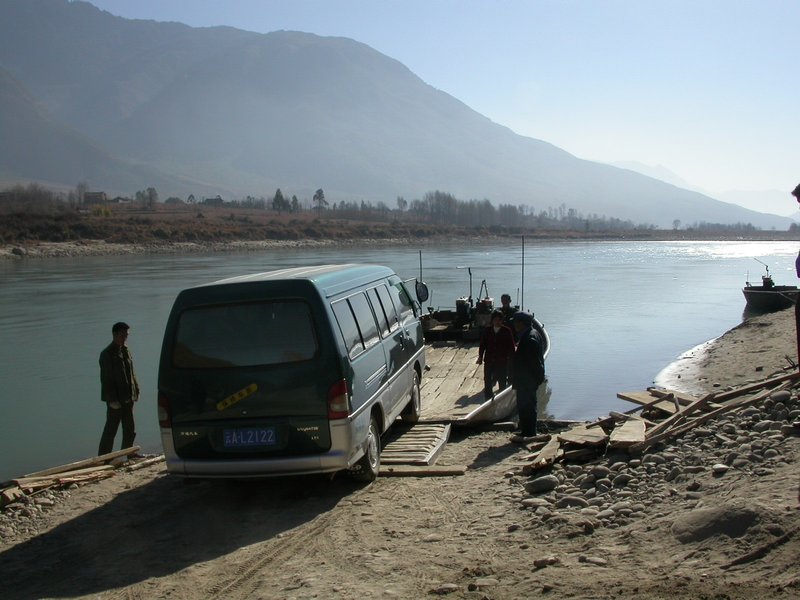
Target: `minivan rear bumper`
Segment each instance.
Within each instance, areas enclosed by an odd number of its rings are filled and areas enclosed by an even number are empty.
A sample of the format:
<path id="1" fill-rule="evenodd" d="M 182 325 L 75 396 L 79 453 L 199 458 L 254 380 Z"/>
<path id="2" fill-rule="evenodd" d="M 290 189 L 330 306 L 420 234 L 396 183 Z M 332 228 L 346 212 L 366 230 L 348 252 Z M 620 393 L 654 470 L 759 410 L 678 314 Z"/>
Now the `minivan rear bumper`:
<path id="1" fill-rule="evenodd" d="M 219 478 L 263 477 L 309 474 L 333 472 L 351 467 L 362 454 L 360 447 L 353 451 L 352 426 L 349 419 L 338 421 L 330 421 L 331 447 L 327 452 L 319 454 L 263 459 L 220 458 L 214 459 L 181 459 L 175 450 L 171 428 L 161 428 L 161 437 L 168 473 L 186 477 Z"/>

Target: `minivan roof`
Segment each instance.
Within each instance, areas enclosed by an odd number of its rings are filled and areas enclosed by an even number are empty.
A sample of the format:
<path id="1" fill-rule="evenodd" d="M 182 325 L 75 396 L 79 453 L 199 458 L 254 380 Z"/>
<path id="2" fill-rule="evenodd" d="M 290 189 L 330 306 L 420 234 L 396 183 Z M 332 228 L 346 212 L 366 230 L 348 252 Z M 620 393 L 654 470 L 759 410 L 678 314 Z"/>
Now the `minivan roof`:
<path id="1" fill-rule="evenodd" d="M 396 274 L 389 268 L 384 266 L 364 264 L 332 264 L 289 268 L 237 276 L 209 283 L 199 287 L 268 281 L 285 280 L 306 280 L 312 282 L 328 297 L 359 286 L 368 284 L 379 279 Z"/>

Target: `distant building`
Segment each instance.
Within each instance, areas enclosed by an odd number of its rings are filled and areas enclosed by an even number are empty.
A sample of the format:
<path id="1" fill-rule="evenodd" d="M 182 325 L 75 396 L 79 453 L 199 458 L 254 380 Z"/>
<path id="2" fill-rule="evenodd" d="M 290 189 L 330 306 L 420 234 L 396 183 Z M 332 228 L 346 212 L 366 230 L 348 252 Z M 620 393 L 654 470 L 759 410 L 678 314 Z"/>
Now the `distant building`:
<path id="1" fill-rule="evenodd" d="M 86 205 L 94 205 L 107 204 L 108 200 L 107 196 L 105 192 L 84 192 L 83 203 Z"/>

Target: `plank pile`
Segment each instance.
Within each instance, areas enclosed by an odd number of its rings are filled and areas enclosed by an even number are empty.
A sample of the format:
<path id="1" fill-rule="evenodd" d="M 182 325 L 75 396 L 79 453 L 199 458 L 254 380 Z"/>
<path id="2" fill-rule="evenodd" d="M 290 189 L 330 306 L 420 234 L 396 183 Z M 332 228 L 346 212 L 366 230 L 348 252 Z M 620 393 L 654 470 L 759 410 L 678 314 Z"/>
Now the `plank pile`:
<path id="1" fill-rule="evenodd" d="M 565 431 L 551 435 L 541 435 L 531 439 L 527 446 L 532 452 L 524 458 L 523 472 L 530 473 L 550 466 L 559 461 L 582 460 L 594 457 L 611 449 L 621 449 L 633 454 L 641 454 L 651 446 L 679 436 L 725 413 L 733 412 L 762 402 L 775 392 L 793 387 L 800 378 L 800 372 L 793 372 L 727 391 L 697 397 L 675 391 L 651 388 L 645 391 L 619 393 L 617 397 L 638 404 L 635 408 L 624 413 L 612 412 L 608 416 L 591 423 L 578 424 Z"/>
<path id="2" fill-rule="evenodd" d="M 163 455 L 157 456 L 134 462 L 124 462 L 124 457 L 137 454 L 140 449 L 139 445 L 129 448 L 28 474 L 0 485 L 0 508 L 46 489 L 93 482 L 113 476 L 122 468 L 128 471 L 136 470 L 164 460 Z"/>

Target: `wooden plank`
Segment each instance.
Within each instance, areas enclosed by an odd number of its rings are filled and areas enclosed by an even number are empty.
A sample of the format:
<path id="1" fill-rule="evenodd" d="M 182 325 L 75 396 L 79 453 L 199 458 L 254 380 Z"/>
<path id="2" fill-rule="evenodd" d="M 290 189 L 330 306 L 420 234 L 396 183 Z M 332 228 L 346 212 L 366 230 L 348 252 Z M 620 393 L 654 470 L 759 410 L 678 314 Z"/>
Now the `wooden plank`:
<path id="1" fill-rule="evenodd" d="M 84 475 L 102 471 L 112 470 L 115 468 L 111 465 L 98 465 L 96 466 L 73 470 L 61 473 L 55 473 L 51 475 L 29 476 L 18 478 L 11 480 L 17 485 L 23 486 L 43 481 L 56 480 L 61 476 L 68 477 Z"/>
<path id="2" fill-rule="evenodd" d="M 664 399 L 675 399 L 682 405 L 689 405 L 698 399 L 697 397 L 677 391 L 673 390 L 651 387 L 646 390 L 653 396 Z"/>
<path id="3" fill-rule="evenodd" d="M 126 465 L 125 470 L 128 471 L 135 471 L 165 461 L 165 456 L 162 454 L 157 456 L 138 461 L 132 464 Z"/>
<path id="4" fill-rule="evenodd" d="M 616 448 L 626 448 L 644 441 L 645 437 L 646 424 L 642 420 L 632 419 L 627 419 L 616 426 L 609 436 L 609 441 L 608 446 Z"/>
<path id="5" fill-rule="evenodd" d="M 637 391 L 633 392 L 620 392 L 616 394 L 618 398 L 642 405 L 642 408 L 656 408 L 665 412 L 671 415 L 675 413 L 676 409 L 672 400 L 667 400 L 663 398 L 654 398 L 648 391 Z"/>
<path id="6" fill-rule="evenodd" d="M 112 459 L 140 452 L 140 446 L 134 446 L 129 448 L 106 454 L 51 468 L 24 475 L 23 478 L 27 478 L 48 475 L 70 471 L 84 467 L 100 464 Z"/>
<path id="7" fill-rule="evenodd" d="M 674 426 L 679 421 L 683 421 L 690 415 L 704 408 L 716 396 L 712 393 L 701 398 L 697 399 L 691 404 L 682 409 L 681 411 L 669 417 L 660 423 L 651 428 L 648 432 L 648 437 L 652 437 Z"/>
<path id="8" fill-rule="evenodd" d="M 464 466 L 427 466 L 421 467 L 409 465 L 396 465 L 386 466 L 382 465 L 378 476 L 385 477 L 424 477 L 447 476 L 463 476 L 468 468 Z"/>
<path id="9" fill-rule="evenodd" d="M 3 489 L 0 493 L 0 507 L 3 507 L 20 499 L 25 496 L 24 492 L 17 486 L 14 486 Z"/>
<path id="10" fill-rule="evenodd" d="M 537 455 L 535 459 L 530 463 L 529 468 L 533 470 L 541 469 L 554 463 L 559 456 L 559 453 L 563 453 L 559 439 L 554 436 L 547 443 Z"/>
<path id="11" fill-rule="evenodd" d="M 716 398 L 717 402 L 722 402 L 775 384 L 780 383 L 794 379 L 800 378 L 800 371 L 796 371 L 791 373 L 764 380 L 760 382 L 755 383 L 740 387 L 730 391 L 718 393 Z"/>
<path id="12" fill-rule="evenodd" d="M 635 414 L 621 413 L 614 411 L 610 411 L 609 414 L 612 419 L 616 422 L 619 422 L 627 420 L 637 420 L 643 422 L 646 426 L 650 427 L 655 425 L 654 422 Z"/>
<path id="13" fill-rule="evenodd" d="M 586 425 L 581 425 L 556 435 L 560 441 L 572 444 L 579 445 L 597 446 L 608 442 L 609 436 L 601 429 L 595 428 L 590 430 Z"/>

